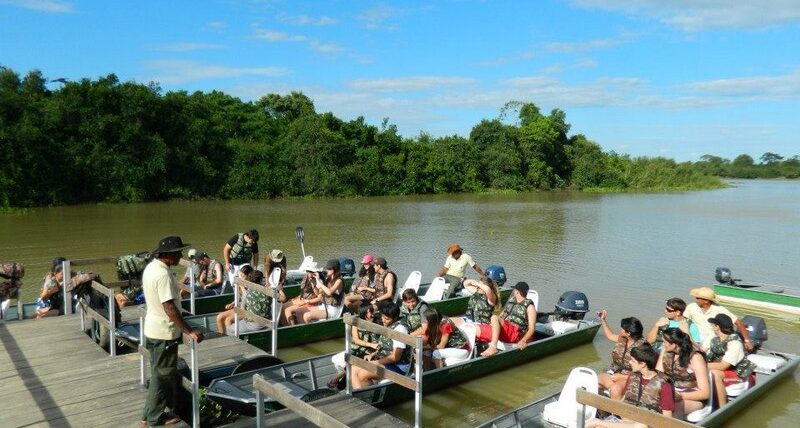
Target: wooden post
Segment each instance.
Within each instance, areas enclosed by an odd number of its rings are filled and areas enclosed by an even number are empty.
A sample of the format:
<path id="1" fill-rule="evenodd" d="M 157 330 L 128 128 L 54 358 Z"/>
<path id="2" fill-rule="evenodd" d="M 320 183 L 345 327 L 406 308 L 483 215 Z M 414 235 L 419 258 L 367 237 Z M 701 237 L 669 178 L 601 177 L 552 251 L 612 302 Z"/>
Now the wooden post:
<path id="1" fill-rule="evenodd" d="M 579 404 L 588 405 L 631 420 L 650 426 L 656 426 L 660 428 L 696 428 L 695 425 L 657 413 L 651 411 L 622 401 L 618 401 L 592 393 L 588 392 L 582 388 L 578 388 L 576 392 L 576 399 Z"/>

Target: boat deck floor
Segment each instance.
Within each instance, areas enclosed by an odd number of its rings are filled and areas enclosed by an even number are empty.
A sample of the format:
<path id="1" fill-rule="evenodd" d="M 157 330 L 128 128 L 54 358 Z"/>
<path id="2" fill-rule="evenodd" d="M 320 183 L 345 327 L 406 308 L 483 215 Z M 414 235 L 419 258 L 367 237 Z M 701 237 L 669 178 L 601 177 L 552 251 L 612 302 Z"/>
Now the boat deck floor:
<path id="1" fill-rule="evenodd" d="M 374 407 L 359 399 L 342 394 L 338 394 L 334 396 L 324 398 L 313 402 L 314 406 L 348 426 L 355 427 L 368 427 L 383 428 L 387 427 L 398 428 L 409 427 L 409 424 Z M 264 426 L 273 427 L 310 428 L 318 426 L 288 409 L 285 409 L 265 415 Z M 256 427 L 256 422 L 254 418 L 247 418 L 225 426 L 225 428 L 249 428 Z"/>
<path id="2" fill-rule="evenodd" d="M 35 426 L 70 426 L 79 427 L 110 426 L 131 427 L 138 426 L 145 398 L 145 390 L 139 386 L 139 358 L 137 353 L 111 357 L 80 330 L 80 317 L 75 315 L 6 323 L 0 322 L 0 402 L 4 403 L 1 418 L 3 427 Z M 209 338 L 198 345 L 198 361 L 201 369 L 236 363 L 258 355 L 265 355 L 264 351 L 231 337 L 218 336 Z M 181 345 L 179 351 L 184 360 L 189 361 L 189 348 Z"/>

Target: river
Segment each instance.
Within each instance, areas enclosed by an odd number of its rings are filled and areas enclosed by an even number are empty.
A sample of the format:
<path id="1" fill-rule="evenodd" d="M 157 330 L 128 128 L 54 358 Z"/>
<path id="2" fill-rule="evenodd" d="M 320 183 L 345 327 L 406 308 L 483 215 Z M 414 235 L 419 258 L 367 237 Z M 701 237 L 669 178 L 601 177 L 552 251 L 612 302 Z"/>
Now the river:
<path id="1" fill-rule="evenodd" d="M 79 206 L 32 209 L 20 214 L 0 214 L 0 261 L 22 261 L 28 266 L 23 300 L 34 301 L 43 274 L 54 256 L 74 258 L 102 257 L 151 250 L 163 235 L 180 234 L 187 242 L 219 258 L 223 244 L 233 233 L 255 227 L 260 231 L 262 254 L 275 247 L 284 250 L 291 266 L 300 262 L 301 252 L 293 231 L 297 225 L 305 227 L 305 251 L 320 260 L 345 255 L 355 259 L 367 252 L 384 257 L 403 280 L 411 270 L 420 270 L 428 281 L 444 261 L 446 246 L 459 242 L 479 265 L 503 264 L 511 283 L 523 280 L 539 291 L 542 310 L 550 310 L 560 294 L 570 289 L 586 292 L 593 312 L 606 307 L 613 327 L 625 316 L 638 316 L 647 329 L 663 312 L 664 300 L 677 295 L 690 302 L 689 289 L 712 283 L 716 266 L 729 266 L 736 278 L 800 287 L 800 181 L 733 181 L 730 189 L 700 192 L 645 194 L 592 194 L 564 192 L 364 198 L 347 200 L 214 201 Z M 600 333 L 591 345 L 423 397 L 425 426 L 470 426 L 559 389 L 570 368 L 583 364 L 600 370 L 606 365 L 612 344 Z M 738 427 L 792 427 L 800 416 L 800 375 L 796 374 L 793 382 L 786 382 L 730 425 Z M 800 354 L 800 324 L 797 316 L 780 316 L 762 313 L 770 330 L 767 346 Z M 289 350 L 280 356 L 289 359 L 339 349 L 340 343 L 330 341 Z M 390 413 L 413 422 L 413 402 L 390 409 Z M 111 266 L 97 269 L 104 277 L 114 279 Z M 741 307 L 730 307 L 738 316 L 755 311 Z"/>

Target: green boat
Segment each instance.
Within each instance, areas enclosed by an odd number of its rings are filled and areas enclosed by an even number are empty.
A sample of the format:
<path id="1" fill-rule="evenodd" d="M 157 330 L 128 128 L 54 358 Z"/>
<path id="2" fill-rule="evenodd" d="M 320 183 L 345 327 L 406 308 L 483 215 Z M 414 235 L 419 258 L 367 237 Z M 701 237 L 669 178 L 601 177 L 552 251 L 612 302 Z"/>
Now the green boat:
<path id="1" fill-rule="evenodd" d="M 477 357 L 437 369 L 424 371 L 422 385 L 424 395 L 441 389 L 509 368 L 591 342 L 600 328 L 599 322 L 595 320 L 571 320 L 555 322 L 573 324 L 572 328 L 561 334 L 554 333 L 550 323 L 537 323 L 535 339 L 523 351 L 516 348 L 506 349 L 491 357 Z M 253 391 L 252 378 L 254 374 L 259 374 L 269 381 L 277 384 L 298 398 L 309 399 L 336 392 L 325 387 L 337 371 L 330 359 L 335 353 L 321 356 L 232 375 L 213 380 L 206 390 L 206 394 L 226 408 L 245 414 L 255 415 L 255 395 Z M 392 382 L 384 382 L 353 391 L 353 395 L 377 407 L 386 407 L 413 399 L 414 392 Z M 268 396 L 265 400 L 265 408 L 270 411 L 282 407 Z"/>
<path id="2" fill-rule="evenodd" d="M 715 277 L 718 283 L 714 285 L 714 291 L 720 301 L 752 306 L 794 314 L 800 314 L 800 289 L 796 289 L 766 284 L 747 284 L 733 278 L 729 269 L 725 268 L 717 268 Z"/>
<path id="3" fill-rule="evenodd" d="M 771 364 L 763 366 L 757 363 L 759 367 L 756 371 L 756 384 L 739 395 L 723 407 L 715 410 L 697 421 L 697 425 L 704 427 L 717 427 L 722 426 L 739 412 L 748 407 L 757 399 L 767 393 L 785 378 L 791 377 L 800 362 L 800 357 L 792 354 L 760 350 L 755 359 L 761 361 L 778 362 L 782 365 L 778 368 Z M 562 393 L 557 393 L 525 405 L 511 412 L 502 415 L 480 425 L 479 428 L 551 428 L 560 426 L 546 420 L 543 416 L 545 406 L 558 401 Z M 575 413 L 569 410 L 575 410 L 577 405 L 573 404 L 566 406 L 556 406 L 568 410 L 569 414 L 559 414 L 558 419 L 565 421 L 570 420 L 574 423 Z"/>
<path id="4" fill-rule="evenodd" d="M 278 348 L 290 347 L 335 338 L 343 337 L 345 333 L 343 318 L 337 318 L 313 323 L 278 327 Z M 465 296 L 460 296 L 454 298 L 431 302 L 430 306 L 436 309 L 442 314 L 450 316 L 465 313 L 469 297 Z M 271 350 L 272 336 L 269 329 L 255 331 L 239 334 L 239 338 L 254 346 L 267 350 Z M 122 337 L 133 346 L 138 346 L 139 328 L 138 320 L 117 328 L 118 335 Z M 193 327 L 211 330 L 215 328 L 216 313 L 207 315 L 184 317 L 187 324 Z M 501 300 L 505 301 L 511 295 L 511 288 L 501 288 Z M 430 284 L 421 284 L 419 291 L 420 295 L 424 294 Z"/>

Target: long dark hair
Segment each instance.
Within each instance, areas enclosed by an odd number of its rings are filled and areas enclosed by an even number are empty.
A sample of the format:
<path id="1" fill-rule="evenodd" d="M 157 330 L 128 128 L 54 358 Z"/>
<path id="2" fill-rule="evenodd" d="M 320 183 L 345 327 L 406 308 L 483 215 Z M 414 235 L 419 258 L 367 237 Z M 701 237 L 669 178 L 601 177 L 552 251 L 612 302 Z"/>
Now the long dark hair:
<path id="1" fill-rule="evenodd" d="M 669 328 L 663 332 L 663 337 L 665 341 L 671 344 L 675 344 L 679 346 L 678 355 L 678 360 L 681 367 L 688 367 L 691 356 L 694 350 L 690 336 L 678 328 Z"/>
<path id="2" fill-rule="evenodd" d="M 642 338 L 643 330 L 643 326 L 640 320 L 634 317 L 630 317 L 621 319 L 621 328 L 630 334 L 631 338 L 638 340 Z"/>
<path id="3" fill-rule="evenodd" d="M 362 264 L 358 274 L 359 277 L 364 277 L 362 276 L 368 275 L 369 281 L 370 282 L 374 281 L 375 271 L 373 264 L 370 263 L 368 268 L 365 269 L 363 264 Z"/>
<path id="4" fill-rule="evenodd" d="M 432 308 L 429 308 L 423 312 L 423 316 L 428 326 L 427 330 L 428 338 L 428 343 L 433 347 L 437 346 L 441 338 L 441 316 L 437 310 Z"/>
<path id="5" fill-rule="evenodd" d="M 360 319 L 366 320 L 366 317 L 369 312 L 372 311 L 374 316 L 374 309 L 372 305 L 368 302 L 365 302 L 360 305 L 358 312 L 358 315 Z"/>

